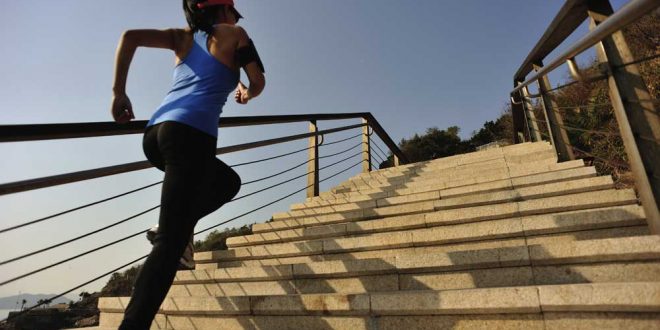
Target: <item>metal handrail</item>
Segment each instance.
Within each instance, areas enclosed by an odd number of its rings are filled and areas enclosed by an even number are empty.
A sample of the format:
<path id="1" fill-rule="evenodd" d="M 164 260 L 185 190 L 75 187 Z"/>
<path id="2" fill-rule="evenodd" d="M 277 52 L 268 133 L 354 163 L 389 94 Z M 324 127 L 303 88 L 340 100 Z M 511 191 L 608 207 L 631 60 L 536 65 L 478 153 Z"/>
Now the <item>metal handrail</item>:
<path id="1" fill-rule="evenodd" d="M 112 122 L 77 123 L 63 124 L 39 124 L 17 125 L 0 125 L 0 142 L 14 142 L 59 139 L 94 137 L 122 135 L 142 133 L 148 121 L 134 121 L 124 124 L 119 124 Z M 235 127 L 317 121 L 354 119 L 359 118 L 365 119 L 376 133 L 402 162 L 409 162 L 404 155 L 371 113 L 367 112 L 354 113 L 308 114 L 289 115 L 259 116 L 225 117 L 221 118 L 218 127 Z"/>
<path id="2" fill-rule="evenodd" d="M 574 44 L 548 64 L 544 66 L 531 77 L 516 86 L 510 93 L 518 92 L 524 87 L 529 85 L 545 76 L 550 72 L 589 48 L 593 46 L 615 32 L 645 15 L 656 8 L 660 6 L 660 2 L 656 0 L 637 0 L 629 3 L 600 24 L 584 37 Z"/>
<path id="3" fill-rule="evenodd" d="M 146 125 L 147 121 L 136 121 L 124 125 L 110 122 L 94 123 L 52 124 L 30 125 L 0 125 L 0 142 L 10 142 L 44 140 L 122 135 L 141 133 Z M 359 118 L 365 119 L 374 131 L 403 162 L 407 162 L 406 158 L 373 116 L 369 113 L 343 113 L 339 114 L 313 114 L 251 117 L 229 117 L 220 119 L 219 127 L 232 127 L 302 122 L 314 120 L 339 120 Z M 15 193 L 81 181 L 145 169 L 153 166 L 147 161 L 129 163 L 51 176 L 8 183 L 0 184 L 0 195 Z M 364 123 L 314 132 L 294 135 L 219 148 L 215 150 L 217 154 L 222 154 L 245 150 L 318 136 L 356 128 L 363 127 Z"/>
<path id="4" fill-rule="evenodd" d="M 660 234 L 660 212 L 657 207 L 660 196 L 660 157 L 659 149 L 660 119 L 656 116 L 657 112 L 652 105 L 642 105 L 638 100 L 650 98 L 650 93 L 645 87 L 637 69 L 628 66 L 649 58 L 635 60 L 630 52 L 622 29 L 660 7 L 660 2 L 656 0 L 632 0 L 615 13 L 608 0 L 568 0 L 514 76 L 514 88 L 509 95 L 514 100 L 525 100 L 528 85 L 538 82 L 545 121 L 531 119 L 526 115 L 534 113 L 520 101 L 511 103 L 515 142 L 525 142 L 524 132 L 531 122 L 545 122 L 548 130 L 547 137 L 551 140 L 560 160 L 574 160 L 573 150 L 584 152 L 571 145 L 568 130 L 588 131 L 565 124 L 555 100 L 551 92 L 577 83 L 607 78 L 608 92 L 614 116 L 619 127 L 619 134 L 607 134 L 620 136 L 626 152 L 637 190 L 651 233 Z M 575 63 L 575 56 L 596 45 L 601 75 L 584 77 Z M 586 18 L 590 18 L 590 32 L 544 66 L 543 59 L 574 31 Z M 564 63 L 568 64 L 570 73 L 574 81 L 555 88 L 551 87 L 548 74 Z M 533 68 L 537 72 L 529 78 L 524 79 Z M 532 140 L 542 138 L 529 135 Z"/>
<path id="5" fill-rule="evenodd" d="M 14 142 L 59 139 L 111 136 L 143 133 L 148 121 L 142 120 L 140 121 L 133 121 L 123 124 L 111 122 L 68 123 L 56 124 L 1 125 L 0 126 L 0 142 Z M 219 122 L 218 127 L 235 127 L 302 122 L 314 120 L 335 120 L 363 118 L 370 113 L 339 113 L 337 114 L 312 114 L 290 115 L 222 117 Z"/>
<path id="6" fill-rule="evenodd" d="M 533 70 L 533 66 L 541 61 L 566 39 L 570 34 L 574 32 L 587 17 L 586 9 L 588 0 L 566 0 L 564 4 L 537 43 L 527 56 L 514 76 L 514 81 L 518 82 L 522 82 L 527 74 Z"/>
<path id="7" fill-rule="evenodd" d="M 148 160 L 129 163 L 63 174 L 8 183 L 0 184 L 0 195 L 4 195 L 60 185 L 124 173 L 141 170 L 154 167 Z M 293 135 L 272 139 L 224 147 L 216 149 L 216 154 L 223 154 L 240 151 L 297 140 L 309 138 L 309 137 L 333 133 L 363 127 L 363 124 L 358 124 L 325 130 L 314 133 L 308 133 Z"/>

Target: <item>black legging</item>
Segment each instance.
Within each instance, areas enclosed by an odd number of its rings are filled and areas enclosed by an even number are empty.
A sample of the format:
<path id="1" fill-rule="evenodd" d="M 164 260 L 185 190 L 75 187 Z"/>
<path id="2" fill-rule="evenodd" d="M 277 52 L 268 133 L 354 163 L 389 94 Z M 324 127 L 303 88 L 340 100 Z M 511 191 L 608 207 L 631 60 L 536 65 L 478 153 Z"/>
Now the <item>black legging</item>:
<path id="1" fill-rule="evenodd" d="M 175 276 L 179 260 L 189 241 L 198 220 L 216 210 L 235 196 L 240 189 L 241 181 L 237 173 L 216 157 L 216 138 L 189 126 L 176 122 L 165 122 L 148 128 L 144 134 L 143 147 L 147 159 L 155 166 L 165 172 L 161 198 L 161 210 L 159 220 L 159 227 L 152 250 L 144 264 L 137 278 L 131 300 L 126 309 L 123 322 L 119 329 L 149 329 L 152 321 L 167 293 Z"/>

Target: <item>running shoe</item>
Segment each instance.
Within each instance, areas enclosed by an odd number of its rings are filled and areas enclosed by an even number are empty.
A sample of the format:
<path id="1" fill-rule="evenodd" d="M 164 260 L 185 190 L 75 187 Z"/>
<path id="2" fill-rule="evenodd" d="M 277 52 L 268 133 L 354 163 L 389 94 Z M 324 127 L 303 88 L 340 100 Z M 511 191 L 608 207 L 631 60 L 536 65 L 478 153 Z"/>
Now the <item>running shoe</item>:
<path id="1" fill-rule="evenodd" d="M 194 248 L 193 239 L 192 236 L 183 254 L 179 260 L 178 270 L 191 270 L 195 269 L 194 254 Z M 158 225 L 156 225 L 147 231 L 146 236 L 149 242 L 153 245 L 156 236 L 158 232 Z"/>

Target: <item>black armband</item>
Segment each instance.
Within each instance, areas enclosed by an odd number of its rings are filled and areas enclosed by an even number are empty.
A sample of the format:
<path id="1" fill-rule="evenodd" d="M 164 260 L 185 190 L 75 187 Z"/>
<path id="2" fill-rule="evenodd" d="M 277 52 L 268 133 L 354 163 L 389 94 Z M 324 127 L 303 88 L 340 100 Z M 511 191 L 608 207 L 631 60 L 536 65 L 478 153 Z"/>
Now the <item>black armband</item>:
<path id="1" fill-rule="evenodd" d="M 240 67 L 243 67 L 252 62 L 257 62 L 258 66 L 263 74 L 265 71 L 263 64 L 255 47 L 253 41 L 249 38 L 249 45 L 236 49 L 236 60 Z"/>

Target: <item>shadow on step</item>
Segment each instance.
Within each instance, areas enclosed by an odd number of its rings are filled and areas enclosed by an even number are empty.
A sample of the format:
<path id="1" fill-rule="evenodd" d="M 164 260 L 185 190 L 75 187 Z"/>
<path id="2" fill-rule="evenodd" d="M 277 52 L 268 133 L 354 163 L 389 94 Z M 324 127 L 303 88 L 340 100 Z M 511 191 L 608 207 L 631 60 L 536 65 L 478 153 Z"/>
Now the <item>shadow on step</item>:
<path id="1" fill-rule="evenodd" d="M 513 235 L 495 236 L 485 240 L 476 240 L 465 233 L 467 239 L 459 243 L 438 243 L 432 246 L 408 246 L 391 253 L 390 249 L 384 249 L 381 257 L 363 259 L 355 257 L 356 253 L 324 254 L 311 255 L 324 263 L 296 263 L 289 259 L 293 267 L 281 266 L 264 267 L 263 274 L 248 274 L 240 267 L 224 269 L 229 280 L 254 276 L 250 281 L 185 285 L 188 296 L 251 296 L 251 311 L 265 316 L 241 316 L 234 318 L 195 316 L 167 316 L 174 328 L 199 329 L 224 328 L 222 322 L 235 322 L 232 328 L 247 329 L 305 329 L 370 328 L 368 322 L 377 322 L 377 318 L 369 318 L 369 297 L 363 293 L 395 291 L 446 290 L 604 282 L 654 281 L 653 276 L 660 272 L 660 267 L 650 262 L 588 257 L 584 259 L 556 256 L 538 244 L 562 244 L 577 241 L 643 235 L 648 235 L 648 229 L 636 215 L 624 210 L 613 211 L 585 210 L 571 213 L 524 217 L 519 221 L 523 232 L 512 230 Z M 318 251 L 318 244 L 311 242 L 301 242 L 290 245 L 291 251 L 263 248 L 264 255 L 253 254 L 254 259 L 286 255 L 298 251 Z M 530 255 L 531 245 L 535 245 L 536 253 L 558 258 L 538 263 Z M 307 316 L 296 318 L 276 315 L 284 313 Z M 222 310 L 237 309 L 225 301 Z M 305 324 L 291 323 L 293 319 L 305 320 Z M 270 288 L 258 287 L 270 282 Z M 305 296 L 286 296 L 292 294 L 308 294 Z M 350 315 L 345 318 L 333 317 L 338 315 Z M 498 246 L 503 241 L 514 242 Z M 343 295 L 314 295 L 339 293 Z M 258 281 L 259 276 L 269 280 Z M 336 242 L 333 238 L 325 241 Z"/>

